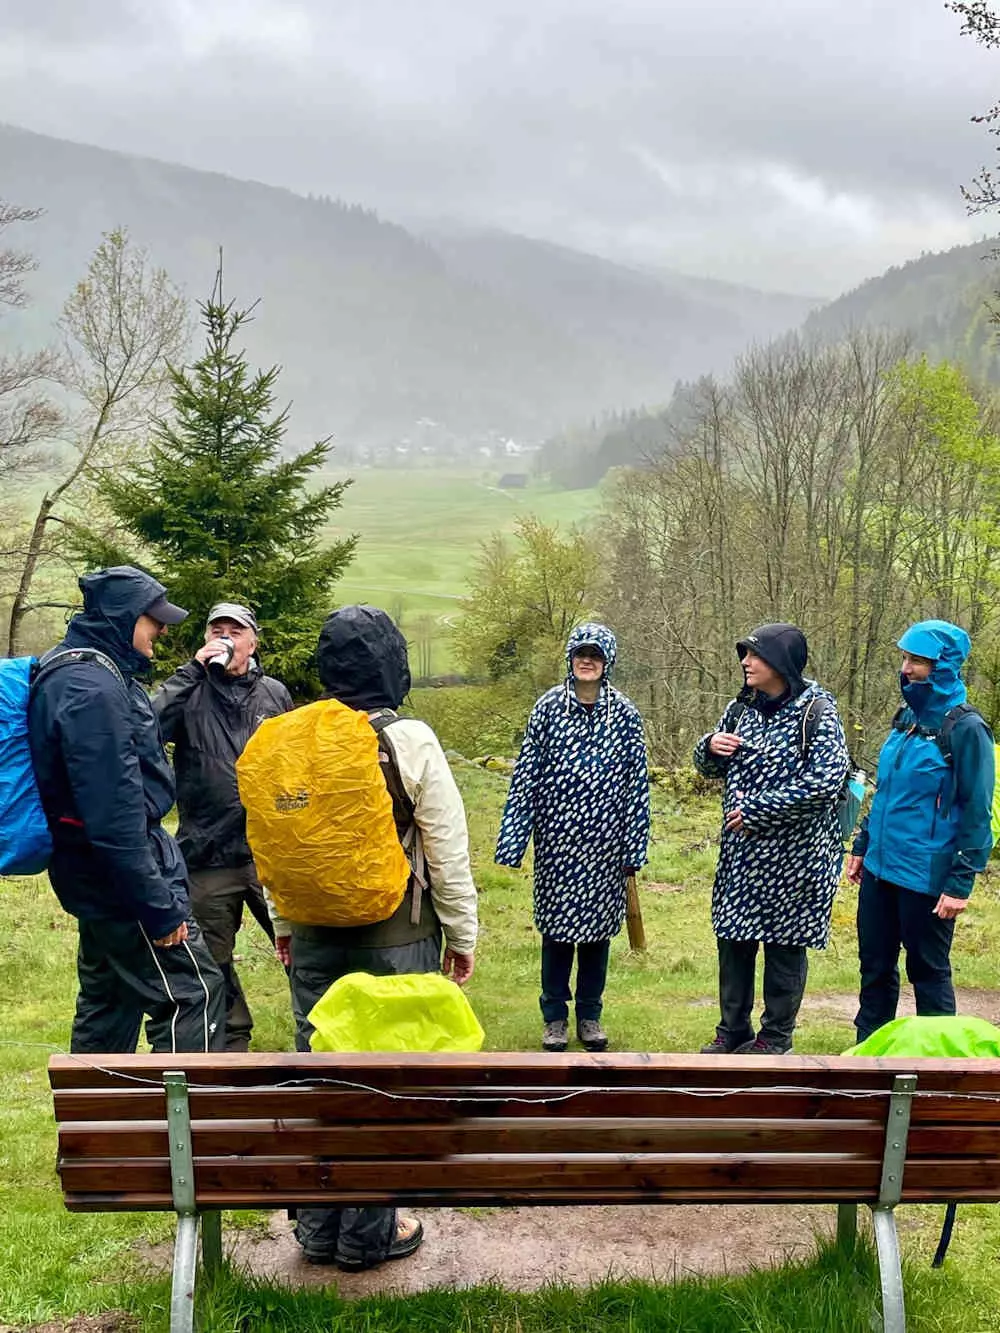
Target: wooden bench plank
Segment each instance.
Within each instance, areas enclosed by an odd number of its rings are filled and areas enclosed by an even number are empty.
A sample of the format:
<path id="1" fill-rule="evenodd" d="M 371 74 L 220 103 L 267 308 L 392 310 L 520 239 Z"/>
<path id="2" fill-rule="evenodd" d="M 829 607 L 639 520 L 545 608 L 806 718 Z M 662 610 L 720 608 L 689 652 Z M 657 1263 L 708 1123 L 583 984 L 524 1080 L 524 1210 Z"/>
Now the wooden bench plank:
<path id="1" fill-rule="evenodd" d="M 190 1112 L 194 1120 L 260 1118 L 330 1119 L 342 1122 L 384 1122 L 389 1120 L 447 1122 L 472 1114 L 532 1118 L 601 1115 L 680 1118 L 702 1115 L 718 1119 L 762 1118 L 776 1110 L 789 1119 L 885 1120 L 888 1092 L 840 1097 L 796 1091 L 782 1092 L 777 1103 L 774 1091 L 744 1092 L 722 1089 L 713 1094 L 674 1092 L 654 1088 L 582 1090 L 570 1097 L 547 1100 L 524 1089 L 513 1089 L 508 1097 L 481 1087 L 429 1087 L 413 1096 L 325 1089 L 221 1088 L 189 1091 Z M 77 1089 L 54 1092 L 55 1115 L 58 1122 L 154 1120 L 165 1114 L 165 1095 L 162 1089 L 139 1090 L 120 1086 L 97 1090 Z M 982 1105 L 972 1102 L 970 1108 L 983 1118 Z"/>
<path id="2" fill-rule="evenodd" d="M 580 1154 L 568 1159 L 561 1155 L 540 1153 L 522 1156 L 482 1154 L 442 1159 L 354 1159 L 330 1162 L 282 1158 L 202 1158 L 195 1166 L 196 1195 L 208 1192 L 254 1194 L 262 1204 L 272 1194 L 291 1199 L 300 1191 L 328 1191 L 328 1202 L 344 1191 L 382 1198 L 409 1192 L 435 1190 L 440 1203 L 448 1203 L 451 1190 L 484 1191 L 502 1198 L 515 1191 L 529 1198 L 535 1191 L 556 1190 L 577 1198 L 599 1189 L 635 1190 L 639 1199 L 661 1190 L 712 1189 L 722 1194 L 732 1188 L 763 1190 L 777 1197 L 784 1188 L 799 1191 L 829 1188 L 834 1173 L 838 1189 L 877 1191 L 882 1163 L 833 1153 L 796 1158 L 788 1155 L 751 1157 L 734 1155 Z M 59 1170 L 67 1193 L 166 1191 L 170 1185 L 168 1160 L 64 1162 Z"/>
<path id="3" fill-rule="evenodd" d="M 115 1086 L 131 1078 L 161 1082 L 163 1068 L 185 1070 L 192 1085 L 264 1086 L 299 1080 L 307 1084 L 326 1078 L 342 1082 L 358 1081 L 388 1088 L 476 1084 L 486 1088 L 520 1087 L 553 1090 L 583 1086 L 616 1087 L 684 1086 L 725 1090 L 749 1086 L 809 1085 L 840 1090 L 890 1088 L 896 1074 L 918 1072 L 920 1090 L 996 1093 L 997 1061 L 988 1060 L 890 1060 L 827 1056 L 740 1057 L 628 1054 L 542 1054 L 493 1052 L 485 1054 L 318 1054 L 314 1053 L 133 1055 L 83 1056 L 52 1056 L 49 1069 L 53 1089 Z"/>
<path id="4" fill-rule="evenodd" d="M 497 1153 L 555 1152 L 570 1155 L 591 1152 L 647 1152 L 812 1153 L 836 1150 L 881 1158 L 885 1129 L 876 1121 L 740 1120 L 591 1117 L 570 1117 L 543 1121 L 513 1117 L 473 1117 L 443 1125 L 422 1123 L 346 1125 L 296 1119 L 192 1123 L 194 1158 L 229 1154 L 245 1156 L 426 1157 L 488 1152 Z M 59 1130 L 60 1160 L 167 1156 L 167 1127 L 165 1121 L 132 1124 L 63 1124 Z"/>

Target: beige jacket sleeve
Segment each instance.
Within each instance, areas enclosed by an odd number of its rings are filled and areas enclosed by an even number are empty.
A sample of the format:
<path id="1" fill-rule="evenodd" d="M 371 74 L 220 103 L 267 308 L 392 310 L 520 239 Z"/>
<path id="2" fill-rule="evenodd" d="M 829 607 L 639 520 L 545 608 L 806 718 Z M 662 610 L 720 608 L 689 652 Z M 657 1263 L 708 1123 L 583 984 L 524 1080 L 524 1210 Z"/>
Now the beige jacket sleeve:
<path id="1" fill-rule="evenodd" d="M 475 950 L 478 928 L 477 895 L 471 872 L 468 832 L 463 801 L 447 760 L 436 736 L 427 723 L 411 718 L 402 718 L 393 723 L 389 732 L 404 789 L 414 804 L 414 818 L 421 835 L 433 902 L 442 925 L 447 945 L 458 953 L 471 953 Z"/>
<path id="2" fill-rule="evenodd" d="M 268 912 L 276 938 L 291 936 L 293 926 L 280 915 L 269 890 L 266 885 L 261 885 Z"/>

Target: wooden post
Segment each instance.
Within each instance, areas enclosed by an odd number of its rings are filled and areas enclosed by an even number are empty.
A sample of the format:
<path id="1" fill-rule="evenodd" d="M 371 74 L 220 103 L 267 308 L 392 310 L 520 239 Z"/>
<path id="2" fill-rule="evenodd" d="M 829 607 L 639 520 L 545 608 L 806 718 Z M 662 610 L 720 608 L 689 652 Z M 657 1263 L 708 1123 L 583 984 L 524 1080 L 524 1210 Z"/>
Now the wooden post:
<path id="1" fill-rule="evenodd" d="M 626 882 L 626 920 L 630 949 L 637 952 L 646 952 L 647 944 L 635 875 L 628 875 Z"/>

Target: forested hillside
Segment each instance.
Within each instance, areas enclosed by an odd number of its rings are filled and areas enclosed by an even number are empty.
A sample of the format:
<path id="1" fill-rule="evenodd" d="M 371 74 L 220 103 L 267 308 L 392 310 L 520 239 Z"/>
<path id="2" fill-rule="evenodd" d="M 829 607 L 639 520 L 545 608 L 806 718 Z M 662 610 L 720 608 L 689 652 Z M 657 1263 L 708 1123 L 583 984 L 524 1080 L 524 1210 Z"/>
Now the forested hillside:
<path id="1" fill-rule="evenodd" d="M 260 317 L 246 338 L 253 360 L 284 365 L 283 388 L 294 400 L 296 436 L 336 433 L 342 451 L 401 442 L 457 456 L 500 436 L 535 441 L 562 425 L 634 403 L 665 403 L 677 378 L 726 368 L 749 339 L 766 339 L 798 323 L 812 304 L 803 298 L 779 298 L 713 283 L 641 273 L 557 247 L 502 235 L 421 238 L 355 204 L 299 196 L 285 190 L 84 146 L 0 125 L 0 178 L 5 199 L 46 212 L 18 241 L 41 261 L 29 285 L 33 305 L 0 328 L 2 338 L 42 341 L 104 230 L 124 226 L 194 299 L 209 291 L 221 246 L 225 248 L 226 292 L 242 302 L 261 298 Z"/>
<path id="2" fill-rule="evenodd" d="M 826 341 L 838 339 L 853 329 L 868 328 L 908 334 L 914 350 L 934 360 L 952 360 L 962 365 L 973 377 L 993 383 L 1000 382 L 1000 352 L 990 307 L 998 305 L 995 294 L 1000 285 L 1000 267 L 993 253 L 995 242 L 986 238 L 979 243 L 921 257 L 866 282 L 807 317 L 805 331 Z"/>

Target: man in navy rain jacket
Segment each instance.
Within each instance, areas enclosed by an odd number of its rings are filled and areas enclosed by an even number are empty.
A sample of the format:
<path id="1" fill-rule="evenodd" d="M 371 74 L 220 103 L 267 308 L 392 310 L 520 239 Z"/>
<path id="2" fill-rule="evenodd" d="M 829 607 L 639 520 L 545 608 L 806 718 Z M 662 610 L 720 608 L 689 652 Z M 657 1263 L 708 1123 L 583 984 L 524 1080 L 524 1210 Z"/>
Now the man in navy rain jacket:
<path id="1" fill-rule="evenodd" d="M 71 1044 L 72 1052 L 129 1052 L 135 1050 L 143 1014 L 148 1015 L 147 1035 L 154 1051 L 216 1051 L 224 1046 L 224 982 L 190 913 L 185 865 L 174 840 L 160 824 L 174 803 L 174 781 L 148 697 L 136 678 L 149 674 L 157 639 L 188 614 L 167 601 L 163 585 L 136 568 L 121 565 L 80 578 L 85 610 L 70 621 L 64 640 L 42 659 L 42 668 L 58 654 L 85 652 L 41 672 L 29 705 L 29 732 L 35 774 L 53 842 L 49 879 L 65 911 L 79 919 L 78 997 Z"/>
<path id="2" fill-rule="evenodd" d="M 965 909 L 977 873 L 985 869 L 991 849 L 991 808 L 994 780 L 994 746 L 989 727 L 974 709 L 953 716 L 946 747 L 938 742 L 947 714 L 967 700 L 960 672 L 972 646 L 968 634 L 947 621 L 929 620 L 912 625 L 897 643 L 903 654 L 900 682 L 904 705 L 880 753 L 875 797 L 848 859 L 847 878 L 859 884 L 858 927 L 861 980 L 859 1008 L 855 1021 L 859 1043 L 895 1017 L 899 993 L 899 947 L 905 948 L 907 978 L 913 985 L 918 1016 L 954 1015 L 956 1008 L 949 955 L 957 916 Z"/>

